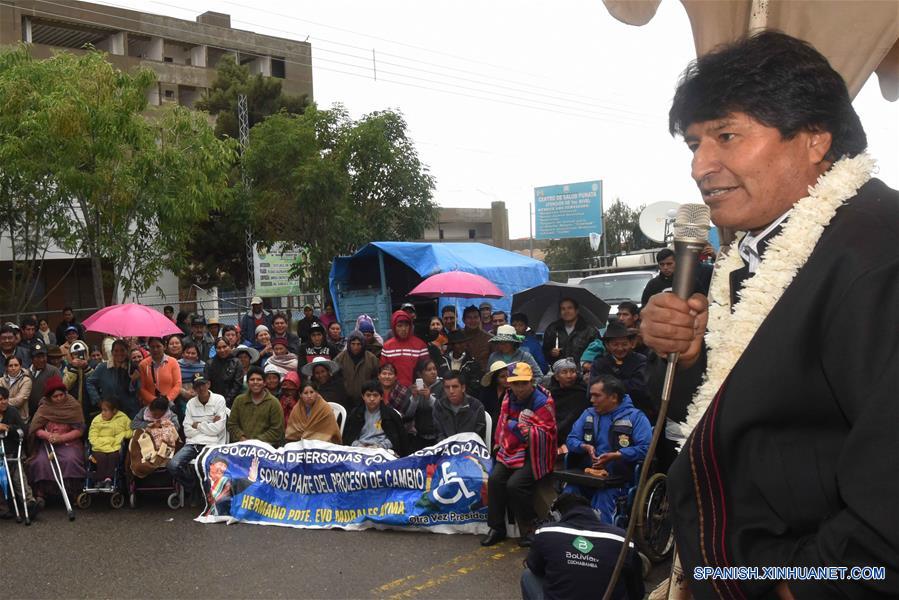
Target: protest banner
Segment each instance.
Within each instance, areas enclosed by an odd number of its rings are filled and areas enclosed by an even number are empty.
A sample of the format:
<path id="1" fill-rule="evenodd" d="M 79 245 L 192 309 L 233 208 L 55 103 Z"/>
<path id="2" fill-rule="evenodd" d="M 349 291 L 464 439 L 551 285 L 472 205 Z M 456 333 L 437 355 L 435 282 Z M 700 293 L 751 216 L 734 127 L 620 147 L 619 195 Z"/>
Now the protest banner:
<path id="1" fill-rule="evenodd" d="M 481 438 L 472 432 L 457 435 L 406 457 L 398 458 L 385 449 L 341 446 L 319 441 L 294 442 L 277 449 L 257 440 L 206 448 L 198 458 L 197 467 L 206 496 L 207 507 L 196 520 L 202 522 L 242 522 L 303 528 L 340 528 L 354 530 L 373 528 L 396 528 L 426 530 L 441 533 L 483 533 L 487 531 L 486 521 L 487 481 L 490 470 L 489 452 Z"/>

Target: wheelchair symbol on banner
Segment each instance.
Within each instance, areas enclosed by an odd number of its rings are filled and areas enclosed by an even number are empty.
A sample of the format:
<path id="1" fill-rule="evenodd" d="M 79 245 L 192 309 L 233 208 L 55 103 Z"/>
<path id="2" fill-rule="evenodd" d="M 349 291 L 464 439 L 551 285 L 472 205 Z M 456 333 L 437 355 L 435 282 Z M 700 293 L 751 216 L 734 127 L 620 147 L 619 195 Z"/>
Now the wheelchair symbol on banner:
<path id="1" fill-rule="evenodd" d="M 432 492 L 435 499 L 442 504 L 451 505 L 457 503 L 462 497 L 471 498 L 477 494 L 468 489 L 464 479 L 459 476 L 457 472 L 450 470 L 450 462 L 448 461 L 441 464 L 442 473 L 440 483 Z M 455 494 L 448 498 L 441 495 L 441 490 L 446 491 L 446 487 L 454 483 L 457 484 Z"/>

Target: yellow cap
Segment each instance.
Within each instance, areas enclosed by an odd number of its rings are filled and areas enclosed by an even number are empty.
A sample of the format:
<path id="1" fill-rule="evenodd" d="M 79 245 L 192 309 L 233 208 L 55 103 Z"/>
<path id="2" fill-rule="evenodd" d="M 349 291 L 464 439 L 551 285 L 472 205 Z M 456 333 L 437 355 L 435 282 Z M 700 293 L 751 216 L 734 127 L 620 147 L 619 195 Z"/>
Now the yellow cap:
<path id="1" fill-rule="evenodd" d="M 533 380 L 533 372 L 529 364 L 523 362 L 519 362 L 509 366 L 509 375 L 507 379 L 508 382 L 526 381 L 529 382 Z"/>

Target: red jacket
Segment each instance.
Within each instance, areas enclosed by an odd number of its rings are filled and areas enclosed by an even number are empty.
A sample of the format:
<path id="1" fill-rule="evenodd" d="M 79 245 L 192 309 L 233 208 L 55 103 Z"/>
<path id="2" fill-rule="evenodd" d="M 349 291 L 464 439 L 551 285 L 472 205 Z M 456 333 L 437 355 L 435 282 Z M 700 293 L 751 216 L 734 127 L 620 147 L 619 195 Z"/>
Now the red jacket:
<path id="1" fill-rule="evenodd" d="M 411 332 L 411 321 L 409 338 L 401 339 L 396 336 L 396 324 L 403 317 L 409 321 L 409 315 L 403 311 L 395 311 L 391 319 L 391 325 L 395 337 L 384 342 L 380 360 L 381 365 L 390 363 L 396 368 L 398 382 L 407 387 L 411 387 L 414 380 L 414 370 L 419 360 L 429 356 L 427 344 Z"/>

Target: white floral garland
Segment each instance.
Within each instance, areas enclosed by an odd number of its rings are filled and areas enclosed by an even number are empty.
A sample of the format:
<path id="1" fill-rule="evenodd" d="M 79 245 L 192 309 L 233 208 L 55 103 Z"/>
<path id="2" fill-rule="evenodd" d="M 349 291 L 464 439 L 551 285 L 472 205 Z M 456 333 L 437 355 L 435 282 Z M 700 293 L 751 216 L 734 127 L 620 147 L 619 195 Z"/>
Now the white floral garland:
<path id="1" fill-rule="evenodd" d="M 765 319 L 811 254 L 824 230 L 844 202 L 855 195 L 860 187 L 870 179 L 875 168 L 875 160 L 863 153 L 851 158 L 840 159 L 809 188 L 809 195 L 795 204 L 780 233 L 769 242 L 755 275 L 745 282 L 733 311 L 731 312 L 729 274 L 743 266 L 738 250 L 740 235 L 724 252 L 715 269 L 710 287 L 709 302 L 709 316 L 705 340 L 708 351 L 706 371 L 688 409 L 685 422 L 679 424 L 684 442 L 699 422 L 727 377 Z"/>

